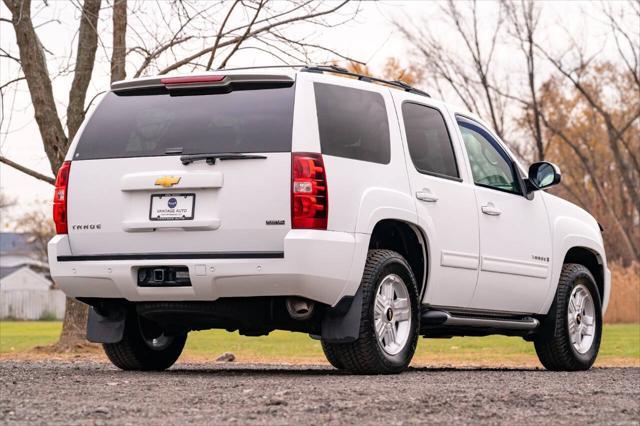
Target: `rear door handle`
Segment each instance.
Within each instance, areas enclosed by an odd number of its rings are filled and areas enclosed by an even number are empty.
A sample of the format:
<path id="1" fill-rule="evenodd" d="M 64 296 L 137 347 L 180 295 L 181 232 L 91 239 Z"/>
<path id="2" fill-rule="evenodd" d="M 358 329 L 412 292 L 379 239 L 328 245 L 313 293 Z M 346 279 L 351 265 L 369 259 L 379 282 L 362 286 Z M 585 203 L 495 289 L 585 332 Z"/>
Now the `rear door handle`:
<path id="1" fill-rule="evenodd" d="M 492 216 L 498 216 L 501 214 L 501 210 L 495 207 L 496 206 L 492 203 L 488 203 L 487 205 L 481 207 L 482 212 L 485 214 Z"/>
<path id="2" fill-rule="evenodd" d="M 436 202 L 438 201 L 438 197 L 434 194 L 427 188 L 425 188 L 421 191 L 416 192 L 416 198 L 419 200 L 427 202 Z"/>

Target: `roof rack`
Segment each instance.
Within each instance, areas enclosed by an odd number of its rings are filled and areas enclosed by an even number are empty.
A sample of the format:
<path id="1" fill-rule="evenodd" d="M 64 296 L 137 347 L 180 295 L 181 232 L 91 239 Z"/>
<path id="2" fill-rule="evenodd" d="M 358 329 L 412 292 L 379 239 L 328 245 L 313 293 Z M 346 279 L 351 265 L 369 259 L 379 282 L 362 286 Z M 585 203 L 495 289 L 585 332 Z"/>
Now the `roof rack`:
<path id="1" fill-rule="evenodd" d="M 342 67 L 335 65 L 315 65 L 313 66 L 306 66 L 300 71 L 319 73 L 328 72 L 355 77 L 360 81 L 380 83 L 399 88 L 407 92 L 421 95 L 431 97 L 429 93 L 416 88 L 404 82 L 397 80 L 387 80 L 369 76 L 352 72 Z"/>

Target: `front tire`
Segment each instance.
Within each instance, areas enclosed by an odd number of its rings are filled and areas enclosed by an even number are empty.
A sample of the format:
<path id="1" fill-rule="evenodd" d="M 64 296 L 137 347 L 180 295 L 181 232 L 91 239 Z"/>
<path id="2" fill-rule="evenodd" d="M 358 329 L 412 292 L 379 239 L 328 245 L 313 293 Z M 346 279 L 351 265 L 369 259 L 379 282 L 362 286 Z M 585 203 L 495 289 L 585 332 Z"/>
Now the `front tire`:
<path id="1" fill-rule="evenodd" d="M 547 328 L 554 331 L 550 333 L 544 333 L 534 340 L 535 349 L 540 361 L 546 369 L 554 371 L 579 371 L 588 370 L 594 363 L 598 353 L 601 339 L 602 327 L 602 317 L 600 297 L 593 276 L 585 266 L 578 264 L 564 264 L 562 270 L 555 300 L 549 315 L 545 320 Z"/>
<path id="2" fill-rule="evenodd" d="M 130 309 L 127 314 L 122 341 L 115 343 L 103 344 L 103 348 L 110 361 L 117 367 L 123 370 L 154 371 L 162 371 L 172 366 L 179 357 L 186 343 L 187 333 L 172 335 L 166 335 L 151 322 L 137 315 L 134 309 Z"/>
<path id="3" fill-rule="evenodd" d="M 416 349 L 420 326 L 418 294 L 415 278 L 406 260 L 398 253 L 388 250 L 369 250 L 361 284 L 362 298 L 362 308 L 359 335 L 357 341 L 346 343 L 337 343 L 323 342 L 323 349 L 332 356 L 326 356 L 332 365 L 359 374 L 396 374 L 405 370 L 410 363 Z"/>

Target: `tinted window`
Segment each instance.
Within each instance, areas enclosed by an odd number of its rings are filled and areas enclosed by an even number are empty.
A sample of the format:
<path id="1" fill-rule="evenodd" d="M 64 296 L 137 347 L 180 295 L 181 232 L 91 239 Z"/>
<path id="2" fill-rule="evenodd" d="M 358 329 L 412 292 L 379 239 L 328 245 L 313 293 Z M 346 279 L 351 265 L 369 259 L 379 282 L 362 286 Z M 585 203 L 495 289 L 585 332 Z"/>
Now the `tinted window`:
<path id="1" fill-rule="evenodd" d="M 518 181 L 513 171 L 512 161 L 500 147 L 496 141 L 485 131 L 479 127 L 464 121 L 459 121 L 460 128 L 469 158 L 475 184 L 513 193 L 520 193 Z"/>
<path id="2" fill-rule="evenodd" d="M 191 96 L 172 96 L 164 94 L 131 95 L 127 96 L 108 93 L 96 110 L 81 137 L 73 159 L 87 159 L 151 156 L 164 155 L 167 149 L 181 148 L 183 154 L 192 153 L 285 152 L 291 150 L 294 88 L 290 87 L 254 90 L 243 90 L 220 94 L 207 94 Z"/>
<path id="3" fill-rule="evenodd" d="M 412 103 L 405 102 L 402 107 L 405 128 L 410 155 L 417 170 L 423 173 L 458 178 L 459 176 L 454 154 L 449 134 L 442 114 L 436 109 Z"/>
<path id="4" fill-rule="evenodd" d="M 385 164 L 390 161 L 390 146 L 389 127 L 386 108 L 383 97 L 378 93 L 339 86 L 319 83 L 314 83 L 319 130 L 322 152 L 329 155 Z"/>

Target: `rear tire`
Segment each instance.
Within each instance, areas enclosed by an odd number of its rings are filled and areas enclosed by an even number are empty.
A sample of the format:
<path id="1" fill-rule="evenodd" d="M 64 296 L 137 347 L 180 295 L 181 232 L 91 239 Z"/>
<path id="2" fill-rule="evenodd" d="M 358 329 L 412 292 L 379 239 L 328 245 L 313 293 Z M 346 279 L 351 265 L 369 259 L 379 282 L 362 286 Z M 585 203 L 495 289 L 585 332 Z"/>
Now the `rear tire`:
<path id="1" fill-rule="evenodd" d="M 418 294 L 416 283 L 410 267 L 404 258 L 398 253 L 388 250 L 369 250 L 361 284 L 362 298 L 362 308 L 359 335 L 357 341 L 346 343 L 338 343 L 322 342 L 327 358 L 332 365 L 359 374 L 396 374 L 405 370 L 411 361 L 416 348 L 420 326 Z"/>
<path id="2" fill-rule="evenodd" d="M 127 315 L 122 341 L 115 343 L 103 344 L 103 348 L 110 361 L 117 367 L 123 370 L 154 371 L 162 371 L 172 366 L 180 356 L 186 342 L 187 333 L 167 336 L 151 322 L 137 315 L 134 309 L 130 309 Z"/>
<path id="3" fill-rule="evenodd" d="M 325 356 L 328 362 L 335 368 L 339 370 L 343 370 L 344 366 L 340 360 L 336 352 L 336 346 L 334 343 L 333 345 L 324 341 L 321 341 L 321 345 Z"/>
<path id="4" fill-rule="evenodd" d="M 585 266 L 578 264 L 564 264 L 562 270 L 555 301 L 543 325 L 543 329 L 553 330 L 537 337 L 534 341 L 536 352 L 540 361 L 546 369 L 554 371 L 579 371 L 588 370 L 594 363 L 598 353 L 601 339 L 602 327 L 602 317 L 600 297 L 592 274 Z"/>

